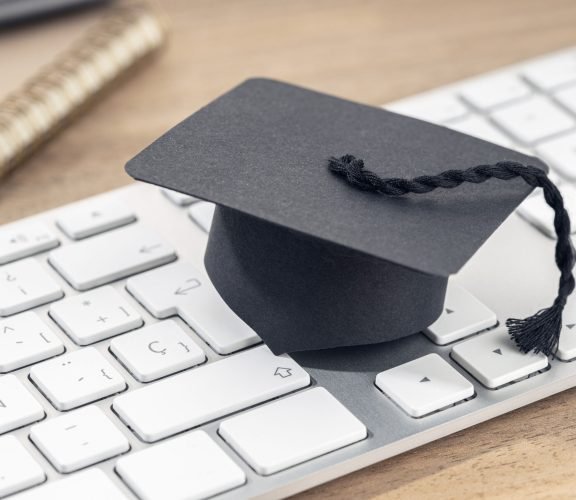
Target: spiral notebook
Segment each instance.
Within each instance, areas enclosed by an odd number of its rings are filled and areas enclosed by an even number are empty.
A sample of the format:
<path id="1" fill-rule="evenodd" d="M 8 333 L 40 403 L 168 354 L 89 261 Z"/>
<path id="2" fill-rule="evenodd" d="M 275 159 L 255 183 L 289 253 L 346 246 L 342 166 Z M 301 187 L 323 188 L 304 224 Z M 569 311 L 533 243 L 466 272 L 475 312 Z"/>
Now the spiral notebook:
<path id="1" fill-rule="evenodd" d="M 2 70 L 0 81 L 0 175 L 5 174 L 35 148 L 55 133 L 114 81 L 160 47 L 165 37 L 163 26 L 156 13 L 145 4 L 129 4 L 100 11 L 96 17 L 93 13 L 64 19 L 53 24 L 0 34 L 0 58 Z"/>

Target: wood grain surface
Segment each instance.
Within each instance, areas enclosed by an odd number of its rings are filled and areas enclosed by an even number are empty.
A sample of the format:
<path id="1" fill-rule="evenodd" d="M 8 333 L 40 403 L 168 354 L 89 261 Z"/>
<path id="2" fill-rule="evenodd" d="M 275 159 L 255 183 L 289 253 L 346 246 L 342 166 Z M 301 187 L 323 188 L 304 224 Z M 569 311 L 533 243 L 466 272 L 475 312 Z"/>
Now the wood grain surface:
<path id="1" fill-rule="evenodd" d="M 172 0 L 160 2 L 170 24 L 170 43 L 163 53 L 122 82 L 89 111 L 0 184 L 0 222 L 5 222 L 131 182 L 123 170 L 124 163 L 161 133 L 216 96 L 247 77 L 265 75 L 368 103 L 378 104 L 557 49 L 576 44 L 576 2 L 572 0 L 405 0 L 371 1 Z M 571 390 L 301 494 L 300 499 L 341 498 L 576 498 L 576 391 Z M 2 61 L 2 72 L 8 69 L 10 62 Z"/>

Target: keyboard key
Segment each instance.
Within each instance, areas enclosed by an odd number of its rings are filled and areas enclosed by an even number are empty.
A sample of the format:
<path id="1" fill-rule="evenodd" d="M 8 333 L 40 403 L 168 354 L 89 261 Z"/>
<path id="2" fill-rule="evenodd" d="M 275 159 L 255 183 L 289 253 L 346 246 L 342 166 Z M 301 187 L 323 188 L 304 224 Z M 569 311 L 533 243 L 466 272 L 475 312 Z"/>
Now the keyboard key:
<path id="1" fill-rule="evenodd" d="M 89 406 L 33 426 L 30 433 L 30 439 L 60 473 L 69 473 L 108 459 L 129 450 L 130 446 L 126 437 L 115 427 L 102 410 L 94 406 Z"/>
<path id="2" fill-rule="evenodd" d="M 553 221 L 554 221 L 554 210 L 547 204 L 541 191 L 538 191 L 523 202 L 517 209 L 517 213 L 522 217 L 541 231 L 550 238 L 556 238 Z M 565 207 L 571 219 L 576 221 L 576 188 L 566 184 L 559 187 L 563 197 Z M 573 224 L 571 228 L 572 233 L 576 233 L 576 224 Z"/>
<path id="3" fill-rule="evenodd" d="M 538 87 L 545 90 L 553 89 L 572 82 L 576 82 L 576 52 L 569 52 L 563 54 L 552 56 L 529 64 L 524 67 L 523 72 L 524 76 L 533 84 Z"/>
<path id="4" fill-rule="evenodd" d="M 506 384 L 526 377 L 546 368 L 548 364 L 548 358 L 542 353 L 536 354 L 532 353 L 524 354 L 519 351 L 509 336 L 505 327 L 475 337 L 454 346 L 451 353 L 452 358 L 485 386 L 493 389 L 498 388 Z"/>
<path id="5" fill-rule="evenodd" d="M 0 378 L 0 434 L 19 428 L 42 419 L 45 415 L 42 407 L 17 378 L 13 375 L 7 375 Z M 2 482 L 0 479 L 0 489 Z"/>
<path id="6" fill-rule="evenodd" d="M 454 283 L 450 283 L 447 290 L 443 313 L 424 333 L 435 343 L 439 345 L 445 345 L 496 325 L 498 322 L 497 315 L 464 288 Z"/>
<path id="7" fill-rule="evenodd" d="M 127 425 L 144 441 L 152 442 L 175 434 L 229 414 L 283 395 L 309 385 L 311 377 L 290 358 L 276 356 L 264 345 L 213 363 L 183 373 L 118 397 L 114 400 L 113 409 Z"/>
<path id="8" fill-rule="evenodd" d="M 189 215 L 192 220 L 202 229 L 206 232 L 209 232 L 211 226 L 215 208 L 214 204 L 206 202 L 199 202 L 192 205 L 189 209 Z"/>
<path id="9" fill-rule="evenodd" d="M 576 84 L 567 88 L 561 90 L 554 95 L 555 99 L 559 101 L 562 105 L 569 109 L 572 113 L 576 114 Z"/>
<path id="10" fill-rule="evenodd" d="M 576 133 L 570 133 L 551 140 L 540 143 L 536 148 L 537 155 L 543 160 L 555 171 L 563 177 L 572 181 L 576 181 Z"/>
<path id="11" fill-rule="evenodd" d="M 504 74 L 479 78 L 470 83 L 465 84 L 460 90 L 460 94 L 466 101 L 479 110 L 488 110 L 498 106 L 512 102 L 529 96 L 532 92 L 529 86 L 518 77 L 512 74 Z"/>
<path id="12" fill-rule="evenodd" d="M 67 478 L 47 483 L 47 484 L 22 493 L 10 500 L 76 500 L 80 499 L 91 500 L 98 500 L 102 499 L 111 500 L 129 500 L 114 484 L 105 473 L 98 469 L 90 469 Z"/>
<path id="13" fill-rule="evenodd" d="M 50 306 L 50 315 L 75 342 L 80 345 L 88 345 L 142 326 L 144 320 L 133 307 L 111 286 L 106 286 L 95 290 L 67 298 Z"/>
<path id="14" fill-rule="evenodd" d="M 172 261 L 176 258 L 175 250 L 163 241 L 155 234 L 140 225 L 134 225 L 130 227 L 94 237 L 88 240 L 60 248 L 50 253 L 49 261 L 64 278 L 75 288 L 79 290 L 86 290 L 118 280 Z"/>
<path id="15" fill-rule="evenodd" d="M 245 483 L 246 477 L 244 473 L 204 431 L 198 431 L 177 438 L 119 459 L 116 468 L 118 474 L 142 500 L 188 499 L 197 499 L 211 497 L 232 489 Z"/>
<path id="16" fill-rule="evenodd" d="M 64 345 L 43 320 L 35 313 L 30 311 L 16 315 L 7 319 L 0 321 L 0 373 L 6 373 L 44 360 L 64 352 Z"/>
<path id="17" fill-rule="evenodd" d="M 35 259 L 29 258 L 0 267 L 0 316 L 8 316 L 58 299 L 63 296 L 63 292 L 59 285 Z"/>
<path id="18" fill-rule="evenodd" d="M 14 436 L 5 436 L 0 439 L 0 498 L 44 482 L 47 477 L 41 467 L 37 464 L 24 447 Z"/>
<path id="19" fill-rule="evenodd" d="M 430 354 L 404 364 L 379 373 L 376 377 L 376 386 L 389 397 L 411 417 L 422 417 L 439 410 L 446 408 L 473 396 L 474 388 L 471 383 L 437 354 Z"/>
<path id="20" fill-rule="evenodd" d="M 358 419 L 324 388 L 315 388 L 270 404 L 224 421 L 219 428 L 220 435 L 260 474 L 269 475 L 365 439 L 367 435 L 367 429 Z"/>
<path id="21" fill-rule="evenodd" d="M 59 245 L 59 241 L 47 227 L 40 223 L 24 222 L 17 222 L 2 227 L 0 230 L 0 264 L 4 264 L 16 260 L 51 249 Z"/>
<path id="22" fill-rule="evenodd" d="M 32 368 L 30 372 L 31 379 L 40 390 L 59 411 L 69 410 L 123 391 L 126 387 L 126 383 L 120 375 L 100 353 L 90 346 L 83 349 L 66 354 L 56 359 L 47 361 Z"/>
<path id="23" fill-rule="evenodd" d="M 536 96 L 497 110 L 492 115 L 492 119 L 501 127 L 523 144 L 530 145 L 547 138 L 575 128 L 576 122 L 570 115 L 554 103 L 542 96 Z"/>
<path id="24" fill-rule="evenodd" d="M 168 189 L 162 188 L 161 191 L 171 202 L 178 206 L 187 206 L 199 200 L 192 196 Z"/>
<path id="25" fill-rule="evenodd" d="M 204 352 L 197 346 L 177 323 L 172 320 L 167 320 L 149 326 L 135 332 L 117 338 L 112 341 L 110 347 L 111 351 L 134 376 L 138 380 L 142 382 L 149 382 L 155 380 L 202 363 L 207 359 Z"/>
<path id="26" fill-rule="evenodd" d="M 91 236 L 123 226 L 136 220 L 134 213 L 125 205 L 117 201 L 89 201 L 74 204 L 61 211 L 56 219 L 56 223 L 59 227 L 69 238 L 77 240 Z"/>
<path id="27" fill-rule="evenodd" d="M 575 328 L 576 324 L 570 320 L 570 322 L 564 322 L 561 332 L 558 348 L 556 355 L 558 358 L 564 361 L 571 361 L 576 359 L 576 332 Z"/>
<path id="28" fill-rule="evenodd" d="M 412 97 L 387 106 L 387 110 L 415 118 L 435 123 L 443 123 L 463 117 L 469 112 L 465 105 L 454 95 L 444 92 L 440 92 L 421 96 Z"/>
<path id="29" fill-rule="evenodd" d="M 461 120 L 451 122 L 448 126 L 453 129 L 458 131 L 498 145 L 514 149 L 515 146 L 510 138 L 506 136 L 482 117 L 475 115 L 473 116 L 469 116 Z"/>
<path id="30" fill-rule="evenodd" d="M 228 354 L 260 342 L 260 337 L 247 325 L 226 305 L 205 274 L 198 271 L 190 263 L 179 262 L 129 279 L 127 283 L 127 289 L 151 314 L 158 318 L 164 318 L 175 315 L 179 316 L 188 324 L 219 354 Z"/>
<path id="31" fill-rule="evenodd" d="M 563 361 L 570 361 L 576 358 L 576 296 L 571 295 L 562 313 L 562 326 L 557 353 L 556 356 Z"/>

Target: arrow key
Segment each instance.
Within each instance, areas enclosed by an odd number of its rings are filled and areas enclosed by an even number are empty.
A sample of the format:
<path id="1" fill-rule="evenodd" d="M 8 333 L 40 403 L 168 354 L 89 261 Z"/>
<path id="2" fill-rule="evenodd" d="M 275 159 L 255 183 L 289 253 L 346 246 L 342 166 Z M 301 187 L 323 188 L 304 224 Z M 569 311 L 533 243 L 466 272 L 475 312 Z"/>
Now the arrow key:
<path id="1" fill-rule="evenodd" d="M 435 343 L 439 345 L 445 345 L 471 335 L 495 326 L 497 323 L 497 315 L 464 288 L 452 282 L 449 282 L 445 302 L 445 307 L 440 317 L 424 333 Z"/>
<path id="2" fill-rule="evenodd" d="M 409 415 L 416 418 L 444 409 L 474 396 L 474 387 L 468 380 L 437 354 L 430 354 L 380 373 L 376 376 L 376 386 Z"/>
<path id="3" fill-rule="evenodd" d="M 451 355 L 454 360 L 488 388 L 495 389 L 511 382 L 520 380 L 548 367 L 548 358 L 543 354 L 524 354 L 519 351 L 509 336 L 506 328 L 499 328 L 455 345 L 452 349 Z"/>
<path id="4" fill-rule="evenodd" d="M 563 361 L 570 361 L 576 359 L 576 299 L 573 294 L 569 298 L 562 315 L 563 323 L 556 356 Z"/>

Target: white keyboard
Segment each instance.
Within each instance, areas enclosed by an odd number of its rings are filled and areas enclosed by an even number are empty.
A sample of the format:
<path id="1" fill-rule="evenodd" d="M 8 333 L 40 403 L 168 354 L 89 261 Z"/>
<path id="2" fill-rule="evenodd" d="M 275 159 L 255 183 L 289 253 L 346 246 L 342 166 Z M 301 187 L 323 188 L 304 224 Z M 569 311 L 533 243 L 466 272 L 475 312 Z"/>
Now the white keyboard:
<path id="1" fill-rule="evenodd" d="M 160 499 L 285 497 L 576 385 L 576 304 L 576 298 L 567 307 L 557 358 L 519 354 L 501 326 L 507 317 L 527 315 L 551 302 L 555 290 L 552 215 L 539 193 L 530 196 L 450 283 L 443 313 L 425 332 L 388 344 L 276 356 L 264 345 L 256 333 L 228 308 L 209 281 L 201 263 L 214 206 L 191 197 L 146 185 L 133 185 L 3 226 L 0 234 L 0 496 L 22 499 Z M 568 50 L 394 103 L 387 108 L 543 157 L 549 164 L 576 222 L 576 55 L 576 50 Z M 541 263 L 526 277 L 523 261 Z"/>

